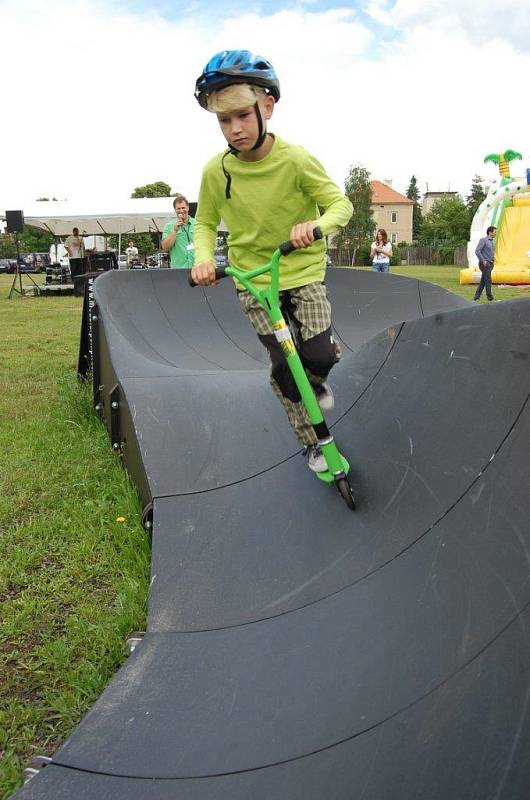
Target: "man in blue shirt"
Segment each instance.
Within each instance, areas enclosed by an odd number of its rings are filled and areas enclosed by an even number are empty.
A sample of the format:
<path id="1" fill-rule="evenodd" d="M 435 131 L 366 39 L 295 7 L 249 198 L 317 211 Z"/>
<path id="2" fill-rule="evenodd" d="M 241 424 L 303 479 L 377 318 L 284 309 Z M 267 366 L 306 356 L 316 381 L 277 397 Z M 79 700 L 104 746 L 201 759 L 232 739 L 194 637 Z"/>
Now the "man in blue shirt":
<path id="1" fill-rule="evenodd" d="M 475 302 L 479 300 L 483 290 L 485 289 L 488 301 L 494 300 L 491 289 L 491 275 L 494 264 L 494 250 L 493 241 L 496 231 L 494 225 L 487 228 L 487 236 L 480 239 L 475 252 L 478 259 L 478 263 L 481 273 L 481 280 L 474 297 Z"/>
<path id="2" fill-rule="evenodd" d="M 194 262 L 194 231 L 195 219 L 189 216 L 189 203 L 183 195 L 176 195 L 173 202 L 173 206 L 177 216 L 175 221 L 168 222 L 163 229 L 161 245 L 163 251 L 168 252 L 170 257 L 170 268 L 192 269 Z"/>

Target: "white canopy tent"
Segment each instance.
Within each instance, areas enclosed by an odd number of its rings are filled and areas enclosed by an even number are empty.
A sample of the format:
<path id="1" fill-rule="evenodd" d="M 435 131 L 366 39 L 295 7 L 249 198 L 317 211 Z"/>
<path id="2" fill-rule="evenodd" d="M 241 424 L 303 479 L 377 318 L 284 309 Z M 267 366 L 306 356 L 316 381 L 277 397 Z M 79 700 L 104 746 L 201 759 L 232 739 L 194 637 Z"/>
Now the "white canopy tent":
<path id="1" fill-rule="evenodd" d="M 172 205 L 173 197 L 157 198 L 127 199 L 113 204 L 102 202 L 97 212 L 92 208 L 67 201 L 39 201 L 23 208 L 25 224 L 48 232 L 58 236 L 65 236 L 71 234 L 73 226 L 79 228 L 80 233 L 99 235 L 140 233 L 145 232 L 161 232 L 165 224 L 175 216 Z M 0 215 L 5 220 L 5 213 Z"/>
<path id="2" fill-rule="evenodd" d="M 58 237 L 63 237 L 71 234 L 73 228 L 77 227 L 82 235 L 104 235 L 117 234 L 120 238 L 119 249 L 121 253 L 121 236 L 144 232 L 161 233 L 166 223 L 174 218 L 173 197 L 158 198 L 126 199 L 116 203 L 102 203 L 97 213 L 92 208 L 67 201 L 38 201 L 22 209 L 26 225 L 48 232 Z M 1 212 L 0 219 L 5 219 L 5 212 Z"/>
<path id="3" fill-rule="evenodd" d="M 78 203 L 66 201 L 36 201 L 20 209 L 24 214 L 24 223 L 28 226 L 48 232 L 57 237 L 65 237 L 71 234 L 74 227 L 78 228 L 81 235 L 107 236 L 115 233 L 120 237 L 118 250 L 121 254 L 121 237 L 137 233 L 162 233 L 165 224 L 175 218 L 173 207 L 173 197 L 126 199 L 114 204 L 102 202 L 100 211 L 96 214 L 93 209 Z M 195 216 L 197 202 L 190 202 L 190 215 Z M 217 231 L 228 232 L 222 219 Z M 0 214 L 0 221 L 5 222 L 5 209 Z"/>

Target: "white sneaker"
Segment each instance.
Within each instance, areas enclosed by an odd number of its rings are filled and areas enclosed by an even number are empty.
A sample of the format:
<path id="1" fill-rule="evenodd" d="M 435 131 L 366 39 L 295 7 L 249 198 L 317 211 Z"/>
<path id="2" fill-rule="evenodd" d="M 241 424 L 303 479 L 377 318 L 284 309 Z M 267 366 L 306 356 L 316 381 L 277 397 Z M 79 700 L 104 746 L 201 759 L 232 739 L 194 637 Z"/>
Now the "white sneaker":
<path id="1" fill-rule="evenodd" d="M 313 385 L 313 387 L 320 409 L 324 412 L 330 412 L 334 407 L 334 396 L 330 386 L 326 381 L 321 384 Z"/>
<path id="2" fill-rule="evenodd" d="M 327 471 L 328 467 L 327 463 L 319 445 L 317 444 L 306 448 L 308 468 L 314 472 L 323 472 Z"/>

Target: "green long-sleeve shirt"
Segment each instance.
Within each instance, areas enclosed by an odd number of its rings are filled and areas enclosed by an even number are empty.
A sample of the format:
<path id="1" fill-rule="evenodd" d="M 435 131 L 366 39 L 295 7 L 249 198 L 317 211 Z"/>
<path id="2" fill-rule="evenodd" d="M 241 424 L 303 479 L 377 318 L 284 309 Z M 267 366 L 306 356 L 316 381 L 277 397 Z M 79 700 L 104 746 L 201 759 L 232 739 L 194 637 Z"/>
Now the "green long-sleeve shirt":
<path id="1" fill-rule="evenodd" d="M 187 223 L 179 228 L 174 243 L 169 251 L 170 268 L 191 269 L 194 264 L 194 238 L 195 218 L 189 217 Z M 168 237 L 174 230 L 174 221 L 169 221 L 164 227 L 162 235 L 162 240 Z"/>
<path id="2" fill-rule="evenodd" d="M 222 218 L 229 232 L 229 262 L 237 268 L 247 271 L 267 262 L 278 245 L 289 238 L 291 229 L 294 224 L 319 218 L 319 226 L 325 236 L 348 223 L 352 213 L 351 203 L 327 174 L 321 164 L 303 148 L 289 143 L 275 136 L 273 146 L 265 158 L 256 162 L 245 162 L 230 153 L 225 157 L 224 166 L 231 176 L 231 200 L 225 197 L 226 181 L 221 162 L 224 153 L 218 154 L 206 164 L 202 177 L 195 228 L 195 263 L 215 262 L 214 255 L 217 228 Z M 325 245 L 323 241 L 317 241 L 308 248 L 299 249 L 280 260 L 280 289 L 287 289 L 323 280 L 326 268 Z M 256 284 L 265 285 L 269 283 L 269 274 L 256 278 Z M 321 217 L 319 207 L 325 209 Z"/>

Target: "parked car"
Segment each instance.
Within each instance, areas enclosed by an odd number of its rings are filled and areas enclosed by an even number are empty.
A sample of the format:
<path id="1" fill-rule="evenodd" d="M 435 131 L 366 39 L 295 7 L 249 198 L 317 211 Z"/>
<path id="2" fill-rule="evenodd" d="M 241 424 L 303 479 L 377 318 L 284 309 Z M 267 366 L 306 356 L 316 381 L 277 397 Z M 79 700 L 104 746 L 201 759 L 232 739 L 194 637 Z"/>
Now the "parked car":
<path id="1" fill-rule="evenodd" d="M 169 266 L 168 261 L 168 253 L 161 251 L 159 251 L 147 257 L 147 264 L 148 268 L 161 268 Z"/>
<path id="2" fill-rule="evenodd" d="M 51 262 L 49 253 L 36 252 L 34 253 L 30 253 L 21 257 L 22 261 L 20 268 L 20 272 L 30 272 L 37 273 L 45 270 L 47 266 L 49 266 Z"/>
<path id="3" fill-rule="evenodd" d="M 15 264 L 16 266 L 16 260 L 8 258 L 0 258 L 0 273 L 12 273 L 12 265 Z"/>
<path id="4" fill-rule="evenodd" d="M 17 262 L 17 258 L 10 258 L 8 259 L 2 259 L 2 262 L 4 262 L 4 269 L 1 269 L 0 271 L 10 273 L 8 274 L 13 274 L 16 272 Z M 33 263 L 30 264 L 25 262 L 24 256 L 20 256 L 20 272 L 33 272 Z"/>
<path id="5" fill-rule="evenodd" d="M 223 268 L 228 266 L 228 260 L 225 247 L 218 247 L 215 251 L 216 268 Z"/>

